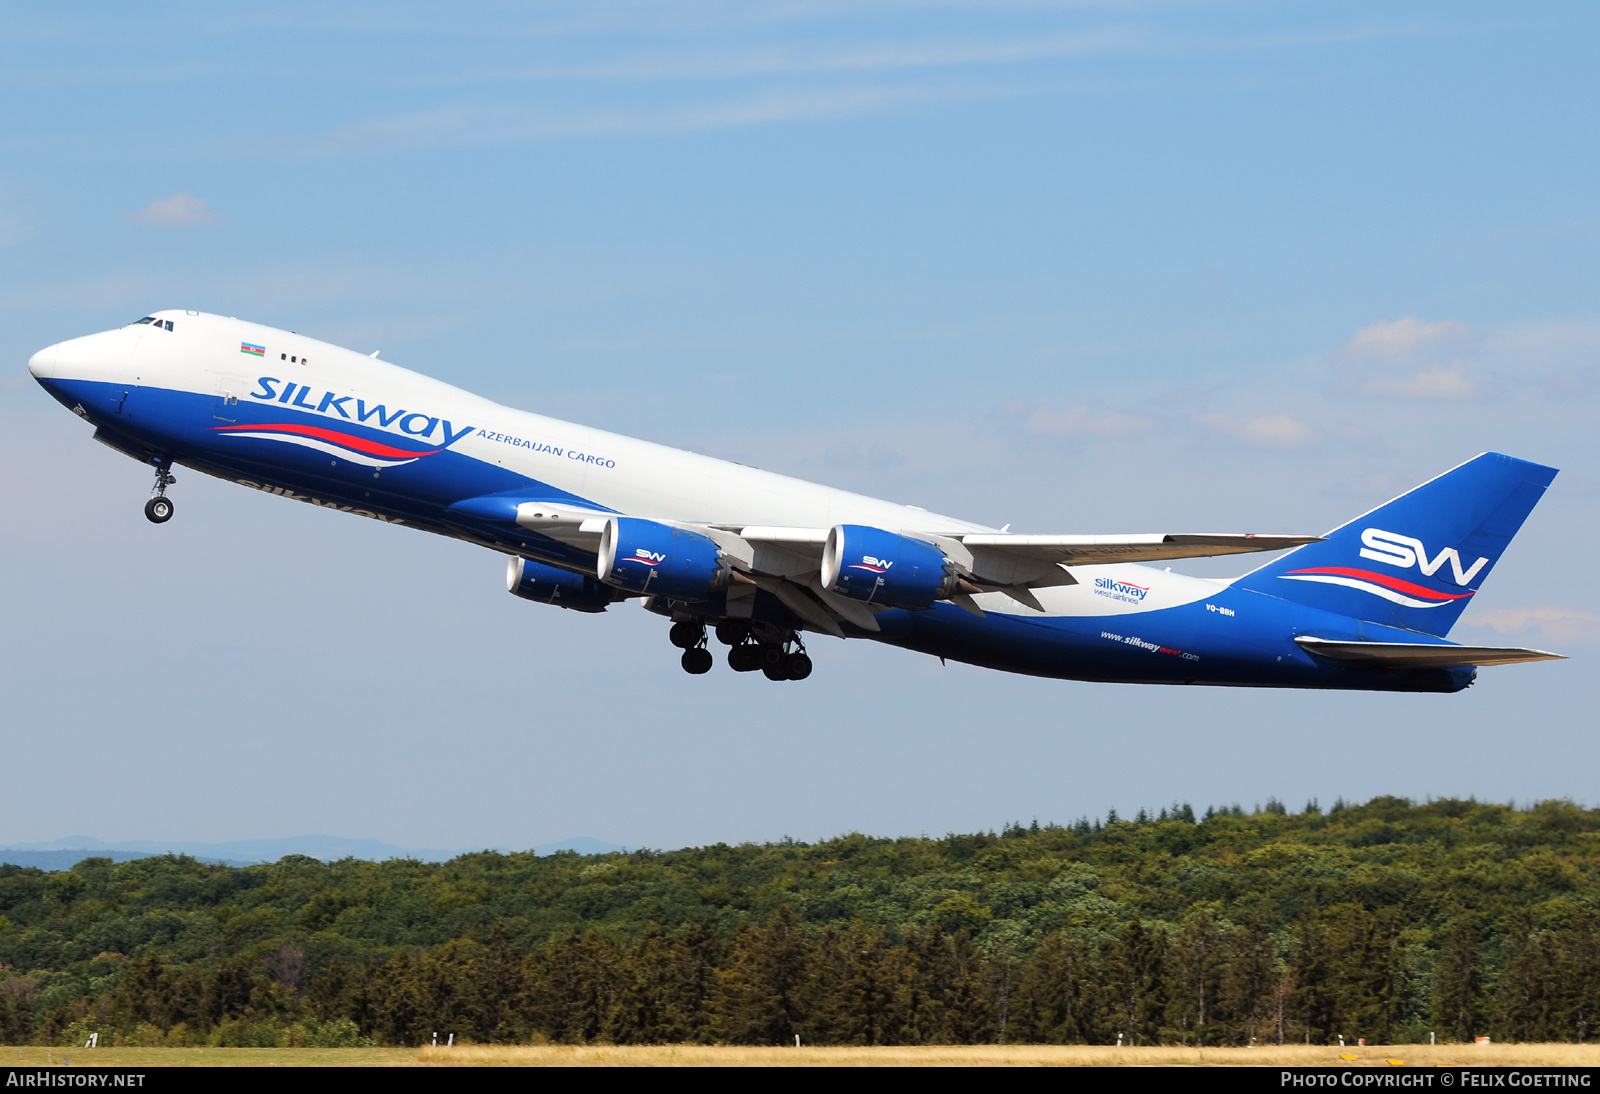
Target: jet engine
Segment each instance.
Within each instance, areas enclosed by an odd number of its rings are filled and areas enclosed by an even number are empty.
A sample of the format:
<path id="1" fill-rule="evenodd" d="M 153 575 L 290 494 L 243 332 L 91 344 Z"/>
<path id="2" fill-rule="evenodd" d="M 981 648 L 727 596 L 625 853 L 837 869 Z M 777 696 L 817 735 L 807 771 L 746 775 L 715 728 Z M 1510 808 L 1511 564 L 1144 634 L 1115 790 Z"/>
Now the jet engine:
<path id="1" fill-rule="evenodd" d="M 507 577 L 507 590 L 522 598 L 579 611 L 595 613 L 604 611 L 613 598 L 613 590 L 587 575 L 575 573 L 514 556 L 508 560 Z"/>
<path id="2" fill-rule="evenodd" d="M 824 547 L 821 568 L 821 584 L 829 591 L 861 601 L 910 610 L 927 610 L 936 601 L 957 591 L 960 576 L 941 550 L 925 541 L 868 526 L 838 525 L 830 531 Z"/>
<path id="3" fill-rule="evenodd" d="M 596 568 L 601 581 L 634 594 L 655 594 L 686 601 L 700 600 L 729 583 L 729 570 L 716 543 L 704 535 L 646 519 L 625 517 L 610 517 L 602 533 Z"/>

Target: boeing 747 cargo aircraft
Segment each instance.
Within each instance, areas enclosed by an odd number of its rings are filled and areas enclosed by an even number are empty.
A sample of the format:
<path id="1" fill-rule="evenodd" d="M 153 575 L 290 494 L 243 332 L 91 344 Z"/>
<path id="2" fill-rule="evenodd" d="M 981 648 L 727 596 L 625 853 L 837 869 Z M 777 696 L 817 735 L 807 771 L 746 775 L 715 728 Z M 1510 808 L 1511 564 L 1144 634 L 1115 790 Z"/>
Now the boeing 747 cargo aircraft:
<path id="1" fill-rule="evenodd" d="M 1535 649 L 1456 645 L 1445 638 L 1557 472 L 1500 454 L 1484 453 L 1323 536 L 1196 533 L 1023 535 L 509 408 L 392 364 L 301 335 L 224 317 L 182 310 L 154 312 L 125 327 L 57 343 L 33 355 L 29 369 L 48 393 L 94 428 L 94 439 L 154 469 L 146 516 L 159 525 L 174 516 L 171 467 L 181 465 L 277 496 L 452 537 L 508 555 L 507 588 L 527 600 L 588 613 L 634 598 L 665 619 L 686 672 L 703 674 L 714 666 L 708 635 L 726 647 L 729 667 L 783 682 L 811 675 L 805 635 L 871 639 L 939 657 L 1017 673 L 1092 681 L 1453 692 L 1469 686 L 1479 666 L 1557 658 Z M 1142 563 L 1288 549 L 1237 580 L 1201 579 Z"/>

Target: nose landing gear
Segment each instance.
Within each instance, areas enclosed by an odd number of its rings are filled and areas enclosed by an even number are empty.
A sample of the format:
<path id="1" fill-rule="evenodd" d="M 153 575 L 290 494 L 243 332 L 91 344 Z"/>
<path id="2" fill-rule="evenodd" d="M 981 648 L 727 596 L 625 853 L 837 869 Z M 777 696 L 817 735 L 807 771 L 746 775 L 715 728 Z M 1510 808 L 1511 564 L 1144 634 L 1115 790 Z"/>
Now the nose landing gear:
<path id="1" fill-rule="evenodd" d="M 166 487 L 176 482 L 176 478 L 169 473 L 170 461 L 163 461 L 156 464 L 155 483 L 151 496 L 145 505 L 144 512 L 148 520 L 156 524 L 164 523 L 172 518 L 174 510 L 173 502 L 165 496 Z"/>

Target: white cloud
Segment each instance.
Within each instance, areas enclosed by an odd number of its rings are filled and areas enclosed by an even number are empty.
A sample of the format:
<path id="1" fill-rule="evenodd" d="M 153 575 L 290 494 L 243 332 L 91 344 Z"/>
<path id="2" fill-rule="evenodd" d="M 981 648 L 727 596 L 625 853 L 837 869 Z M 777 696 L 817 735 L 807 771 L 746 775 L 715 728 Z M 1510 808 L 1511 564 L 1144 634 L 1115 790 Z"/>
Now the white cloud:
<path id="1" fill-rule="evenodd" d="M 1490 332 L 1490 341 L 1497 354 L 1512 357 L 1532 357 L 1555 363 L 1565 363 L 1577 360 L 1592 362 L 1600 355 L 1600 323 L 1551 321 L 1510 325 Z"/>
<path id="2" fill-rule="evenodd" d="M 1336 387 L 1345 394 L 1391 399 L 1459 401 L 1477 398 L 1481 393 L 1480 383 L 1468 373 L 1467 360 L 1483 366 L 1484 336 L 1474 325 L 1454 320 L 1428 321 L 1411 314 L 1395 320 L 1375 322 L 1359 329 L 1346 344 L 1329 359 L 1345 377 Z"/>
<path id="3" fill-rule="evenodd" d="M 1333 498 L 1353 498 L 1368 504 L 1398 495 L 1401 491 L 1393 475 L 1386 471 L 1378 471 L 1373 473 L 1352 475 L 1321 490 L 1322 495 Z M 1416 484 L 1407 482 L 1405 488 Z"/>
<path id="4" fill-rule="evenodd" d="M 669 52 L 625 55 L 598 62 L 533 67 L 505 72 L 489 71 L 479 78 L 656 80 L 661 79 L 719 79 L 755 76 L 789 76 L 822 72 L 861 72 L 1013 64 L 1150 47 L 1147 34 L 1128 28 L 1115 27 L 1084 33 L 1066 33 L 984 42 L 961 40 L 884 41 L 844 45 L 807 43 L 775 45 L 732 51 Z"/>
<path id="5" fill-rule="evenodd" d="M 1370 396 L 1407 399 L 1466 400 L 1475 398 L 1480 393 L 1476 381 L 1466 375 L 1463 366 L 1458 363 L 1447 367 L 1435 365 L 1404 378 L 1388 375 L 1373 377 L 1362 384 L 1359 389 L 1361 394 Z"/>
<path id="6" fill-rule="evenodd" d="M 1551 400 L 1566 401 L 1592 398 L 1600 389 L 1600 323 L 1556 321 L 1518 324 L 1488 331 L 1485 355 L 1519 386 L 1531 381 Z"/>
<path id="7" fill-rule="evenodd" d="M 21 291 L 0 295 L 0 313 L 25 312 L 41 308 L 143 308 L 155 290 L 161 289 L 158 278 L 143 274 L 129 274 L 95 278 L 91 280 L 39 285 Z"/>
<path id="8" fill-rule="evenodd" d="M 1280 414 L 1248 418 L 1236 418 L 1219 413 L 1209 413 L 1196 418 L 1197 422 L 1248 444 L 1276 448 L 1297 448 L 1312 442 L 1316 437 L 1316 430 L 1308 423 Z"/>
<path id="9" fill-rule="evenodd" d="M 795 92 L 766 92 L 740 98 L 663 108 L 653 104 L 630 109 L 573 112 L 566 114 L 537 110 L 453 106 L 345 126 L 304 147 L 303 153 L 314 156 L 373 153 L 447 146 L 465 146 L 549 139 L 645 133 L 677 133 L 858 116 L 909 106 L 1030 94 L 1037 88 L 954 84 L 932 88 L 910 86 L 856 87 Z"/>
<path id="10" fill-rule="evenodd" d="M 1027 414 L 1023 427 L 1028 432 L 1040 436 L 1063 437 L 1076 435 L 1121 436 L 1148 431 L 1155 425 L 1150 419 L 1137 415 L 1117 413 L 1097 417 L 1084 405 L 1060 411 L 1048 405 L 1041 405 L 1028 412 L 1024 406 L 1013 408 Z"/>
<path id="11" fill-rule="evenodd" d="M 1491 629 L 1502 635 L 1530 635 L 1558 643 L 1591 643 L 1600 640 L 1600 617 L 1585 611 L 1553 607 L 1500 609 L 1471 613 L 1461 621 L 1464 626 Z"/>
<path id="12" fill-rule="evenodd" d="M 907 463 L 905 456 L 881 442 L 866 444 L 843 438 L 820 451 L 820 464 L 831 469 L 853 473 L 882 472 L 898 468 Z M 811 461 L 801 460 L 802 465 Z"/>
<path id="13" fill-rule="evenodd" d="M 1475 338 L 1475 330 L 1470 324 L 1454 321 L 1425 321 L 1412 314 L 1391 322 L 1380 321 L 1359 329 L 1345 347 L 1345 354 L 1355 357 L 1400 362 L 1414 360 L 1426 351 L 1433 351 L 1446 346 L 1460 346 Z"/>
<path id="14" fill-rule="evenodd" d="M 125 217 L 129 221 L 159 227 L 170 227 L 192 225 L 206 225 L 223 223 L 226 219 L 209 208 L 205 200 L 185 192 L 180 192 L 168 198 L 157 200 Z"/>

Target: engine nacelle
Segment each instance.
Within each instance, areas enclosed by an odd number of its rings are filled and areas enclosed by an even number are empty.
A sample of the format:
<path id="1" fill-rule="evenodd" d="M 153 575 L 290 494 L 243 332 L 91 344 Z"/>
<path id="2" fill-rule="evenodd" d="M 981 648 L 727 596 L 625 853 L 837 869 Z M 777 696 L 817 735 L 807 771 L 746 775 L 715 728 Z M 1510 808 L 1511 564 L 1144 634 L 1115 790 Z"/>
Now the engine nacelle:
<path id="1" fill-rule="evenodd" d="M 701 600 L 728 583 L 728 567 L 722 562 L 720 549 L 709 537 L 642 518 L 609 517 L 602 533 L 596 568 L 602 582 L 635 594 L 654 594 L 687 601 Z"/>
<path id="2" fill-rule="evenodd" d="M 841 525 L 834 527 L 825 542 L 820 578 L 825 589 L 861 601 L 910 610 L 930 609 L 934 601 L 954 593 L 959 577 L 943 552 L 930 543 L 874 527 Z"/>
<path id="3" fill-rule="evenodd" d="M 522 598 L 570 609 L 592 613 L 604 611 L 613 598 L 613 590 L 587 575 L 575 573 L 514 556 L 508 560 L 507 577 L 507 590 Z"/>

